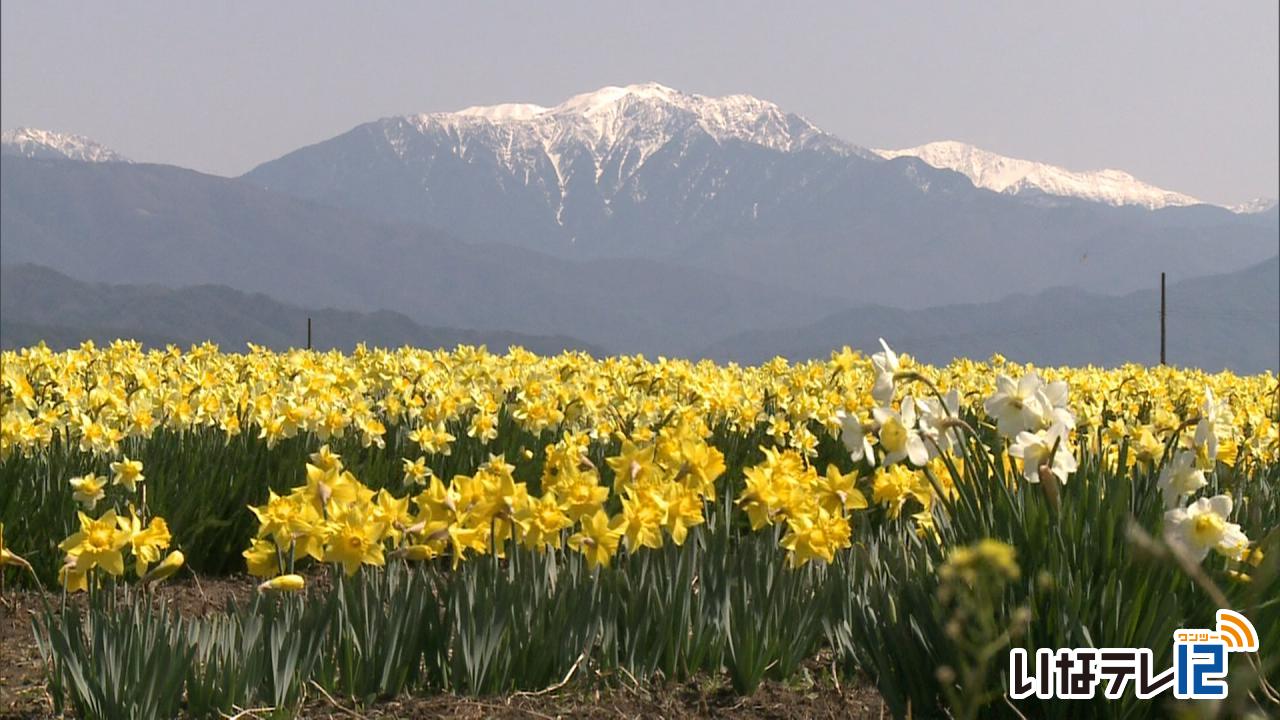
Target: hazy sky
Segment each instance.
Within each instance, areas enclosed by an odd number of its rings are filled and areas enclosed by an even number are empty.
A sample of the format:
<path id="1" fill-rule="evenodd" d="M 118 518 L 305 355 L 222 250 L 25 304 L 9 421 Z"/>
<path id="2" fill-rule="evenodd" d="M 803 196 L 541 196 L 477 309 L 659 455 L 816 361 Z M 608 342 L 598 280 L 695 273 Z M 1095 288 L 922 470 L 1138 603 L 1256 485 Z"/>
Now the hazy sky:
<path id="1" fill-rule="evenodd" d="M 87 135 L 136 160 L 167 162 L 227 176 L 378 117 L 510 101 L 556 104 L 570 95 L 608 85 L 654 80 L 684 90 L 713 95 L 746 92 L 775 102 L 847 140 L 871 147 L 904 147 L 941 139 L 963 140 L 1002 153 L 1084 169 L 1116 167 L 1153 183 L 1219 203 L 1280 194 L 1278 2 L 1271 0 L 1241 2 L 723 3 L 399 3 L 239 2 L 73 3 L 6 0 L 0 6 L 0 125 L 41 127 Z"/>

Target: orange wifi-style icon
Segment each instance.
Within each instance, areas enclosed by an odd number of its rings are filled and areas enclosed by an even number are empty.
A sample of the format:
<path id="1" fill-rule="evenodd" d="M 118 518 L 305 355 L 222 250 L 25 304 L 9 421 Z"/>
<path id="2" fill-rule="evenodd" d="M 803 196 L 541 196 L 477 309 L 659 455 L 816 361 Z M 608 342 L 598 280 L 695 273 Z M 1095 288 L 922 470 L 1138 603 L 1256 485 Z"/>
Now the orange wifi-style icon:
<path id="1" fill-rule="evenodd" d="M 1231 610 L 1221 609 L 1217 611 L 1217 629 L 1221 640 L 1234 652 L 1256 652 L 1258 648 L 1258 635 L 1252 623 L 1244 616 Z"/>

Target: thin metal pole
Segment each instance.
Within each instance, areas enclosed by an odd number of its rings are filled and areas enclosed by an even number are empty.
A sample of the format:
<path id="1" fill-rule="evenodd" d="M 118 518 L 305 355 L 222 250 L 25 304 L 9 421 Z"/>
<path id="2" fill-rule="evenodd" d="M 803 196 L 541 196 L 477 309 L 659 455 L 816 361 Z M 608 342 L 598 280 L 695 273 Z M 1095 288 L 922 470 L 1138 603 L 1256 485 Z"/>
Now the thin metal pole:
<path id="1" fill-rule="evenodd" d="M 1166 365 L 1166 295 L 1165 286 L 1166 274 L 1162 271 L 1160 283 L 1160 365 Z"/>
<path id="2" fill-rule="evenodd" d="M 307 317 L 307 348 L 309 351 L 312 347 L 312 321 L 311 317 Z M 1163 349 L 1162 351 L 1162 363 L 1163 361 Z"/>

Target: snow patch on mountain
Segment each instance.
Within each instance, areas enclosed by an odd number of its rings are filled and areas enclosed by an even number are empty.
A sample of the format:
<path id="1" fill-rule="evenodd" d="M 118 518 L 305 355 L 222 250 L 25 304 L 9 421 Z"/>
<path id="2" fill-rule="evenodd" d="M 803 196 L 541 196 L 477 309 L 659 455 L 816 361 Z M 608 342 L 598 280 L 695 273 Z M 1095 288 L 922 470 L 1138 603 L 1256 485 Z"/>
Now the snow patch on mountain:
<path id="1" fill-rule="evenodd" d="M 1229 210 L 1238 214 L 1253 214 L 1266 212 L 1277 206 L 1278 202 L 1276 198 L 1266 198 L 1258 197 L 1236 205 L 1227 206 Z"/>
<path id="2" fill-rule="evenodd" d="M 67 159 L 88 162 L 130 162 L 127 158 L 85 136 L 24 127 L 0 132 L 0 152 L 34 158 L 50 158 Z"/>
<path id="3" fill-rule="evenodd" d="M 1146 183 L 1121 170 L 1074 171 L 1048 164 L 1004 156 L 956 141 L 942 141 L 900 150 L 874 150 L 885 159 L 906 156 L 916 157 L 935 167 L 957 171 L 969 177 L 975 186 L 1012 195 L 1033 192 L 1105 203 L 1115 206 L 1134 205 L 1150 209 L 1201 204 L 1200 200 L 1185 194 L 1167 190 Z"/>
<path id="4" fill-rule="evenodd" d="M 457 112 L 456 115 L 481 118 L 494 122 L 518 121 L 526 120 L 546 112 L 548 108 L 533 104 L 508 103 L 489 106 L 472 106 Z"/>

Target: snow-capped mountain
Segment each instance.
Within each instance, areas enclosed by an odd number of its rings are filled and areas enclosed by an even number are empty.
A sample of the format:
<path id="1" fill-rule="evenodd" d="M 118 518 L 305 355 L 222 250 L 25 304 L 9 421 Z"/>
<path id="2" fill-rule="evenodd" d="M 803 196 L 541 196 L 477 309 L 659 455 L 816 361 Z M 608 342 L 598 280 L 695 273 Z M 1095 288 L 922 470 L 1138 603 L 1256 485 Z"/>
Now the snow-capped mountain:
<path id="1" fill-rule="evenodd" d="M 978 187 L 1012 195 L 1033 193 L 1082 199 L 1116 206 L 1135 205 L 1151 209 L 1202 204 L 1200 200 L 1185 194 L 1167 190 L 1146 183 L 1121 170 L 1075 171 L 1053 165 L 1004 156 L 956 141 L 940 141 L 901 150 L 874 150 L 886 159 L 905 156 L 916 157 L 935 167 L 957 171 L 967 176 Z"/>
<path id="2" fill-rule="evenodd" d="M 384 137 L 402 159 L 417 135 L 424 136 L 440 133 L 460 139 L 458 156 L 466 162 L 475 145 L 499 150 L 491 156 L 510 178 L 527 183 L 534 179 L 556 208 L 555 221 L 563 226 L 571 187 L 580 190 L 588 178 L 606 206 L 618 193 L 637 189 L 631 182 L 651 158 L 673 142 L 685 142 L 703 135 L 718 144 L 736 142 L 787 153 L 808 149 L 821 149 L 839 153 L 867 153 L 824 133 L 802 117 L 784 112 L 776 105 L 744 94 L 716 98 L 682 92 L 653 82 L 622 87 L 610 86 L 575 96 L 551 108 L 526 103 L 470 107 L 455 113 L 422 114 L 382 122 Z"/>
<path id="3" fill-rule="evenodd" d="M 839 158 L 875 158 L 871 153 L 832 137 L 798 115 L 787 113 L 772 103 L 742 94 L 716 98 L 679 91 L 653 82 L 619 87 L 611 86 L 570 98 L 559 105 L 505 104 L 381 119 L 358 127 L 346 134 L 258 167 L 245 176 L 255 183 L 317 200 L 356 207 L 380 217 L 460 228 L 468 235 L 531 238 L 534 246 L 577 244 L 578 249 L 600 245 L 580 242 L 606 233 L 616 240 L 618 218 L 648 214 L 645 208 L 664 203 L 670 213 L 664 222 L 646 223 L 650 235 L 665 236 L 664 223 L 693 222 L 726 191 L 733 162 L 818 153 Z M 763 208 L 748 204 L 741 212 L 758 214 Z"/>
<path id="4" fill-rule="evenodd" d="M 18 155 L 26 157 L 41 158 L 67 159 L 88 162 L 130 162 L 129 160 L 112 150 L 84 136 L 24 127 L 0 132 L 0 153 Z"/>
<path id="5" fill-rule="evenodd" d="M 472 243 L 503 243 L 583 261 L 622 258 L 702 267 L 727 276 L 893 306 L 975 301 L 1042 289 L 1046 278 L 1024 271 L 1027 251 L 1055 270 L 1052 282 L 1109 292 L 1137 289 L 1152 257 L 1167 258 L 1172 276 L 1239 269 L 1274 252 L 1270 228 L 1224 219 L 1185 228 L 1193 219 L 1174 214 L 1119 211 L 1109 200 L 1145 187 L 1125 174 L 1099 173 L 1089 179 L 1095 198 L 1064 214 L 1043 199 L 977 190 L 967 177 L 916 157 L 886 158 L 837 137 L 767 101 L 744 95 L 708 97 L 651 83 L 586 92 L 554 106 L 506 104 L 380 119 L 258 166 L 242 178 L 260 187 L 351 210 L 383 222 L 436 227 Z M 1196 202 L 1191 198 L 1152 189 L 1145 208 Z M 974 278 L 1001 278 L 999 283 L 974 282 Z"/>

